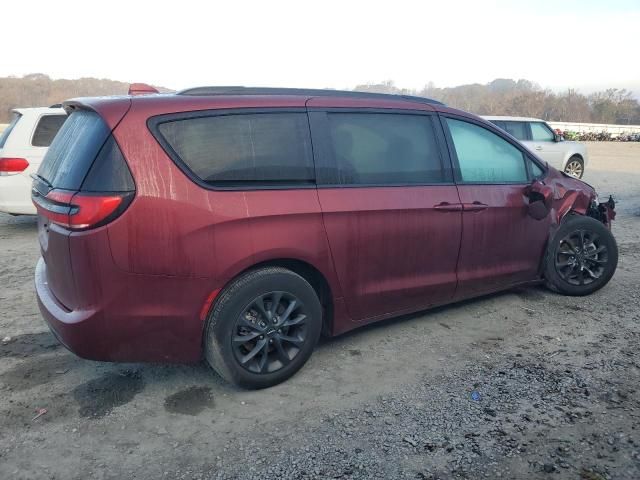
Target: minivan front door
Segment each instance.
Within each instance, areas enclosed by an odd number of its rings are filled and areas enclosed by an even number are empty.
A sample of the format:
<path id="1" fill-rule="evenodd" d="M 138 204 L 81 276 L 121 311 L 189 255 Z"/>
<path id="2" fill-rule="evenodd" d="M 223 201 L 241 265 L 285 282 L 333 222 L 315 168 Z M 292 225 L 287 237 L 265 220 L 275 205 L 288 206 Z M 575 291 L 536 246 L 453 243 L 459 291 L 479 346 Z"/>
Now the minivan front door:
<path id="1" fill-rule="evenodd" d="M 562 162 L 564 155 L 564 149 L 561 142 L 556 142 L 554 133 L 546 123 L 542 122 L 529 122 L 531 133 L 531 140 L 528 144 L 529 148 L 537 154 L 541 158 L 546 161 L 555 168 L 562 170 L 563 168 Z"/>
<path id="2" fill-rule="evenodd" d="M 510 285 L 536 279 L 548 236 L 550 217 L 537 221 L 528 214 L 528 200 L 526 193 L 530 183 L 526 162 L 530 161 L 522 151 L 510 142 L 481 125 L 458 118 L 446 118 L 445 122 L 448 127 L 448 137 L 451 144 L 460 198 L 463 206 L 463 233 L 458 264 L 458 283 L 457 298 L 464 298 L 500 289 Z"/>
<path id="3" fill-rule="evenodd" d="M 461 205 L 448 160 L 442 154 L 445 143 L 442 131 L 434 115 L 351 111 L 316 111 L 310 113 L 318 182 L 318 193 L 333 260 L 350 316 L 355 320 L 372 319 L 387 315 L 417 310 L 452 299 L 456 286 L 456 266 L 461 237 L 462 217 Z"/>

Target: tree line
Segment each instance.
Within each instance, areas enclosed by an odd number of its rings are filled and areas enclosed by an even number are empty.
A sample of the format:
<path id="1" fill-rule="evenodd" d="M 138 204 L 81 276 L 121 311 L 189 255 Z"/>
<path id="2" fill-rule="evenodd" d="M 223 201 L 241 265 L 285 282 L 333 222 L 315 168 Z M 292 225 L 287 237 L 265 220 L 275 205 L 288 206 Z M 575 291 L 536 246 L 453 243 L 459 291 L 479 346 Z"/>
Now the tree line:
<path id="1" fill-rule="evenodd" d="M 54 80 L 46 75 L 37 73 L 26 75 L 20 78 L 16 77 L 0 77 L 0 123 L 8 123 L 11 116 L 11 109 L 18 107 L 41 107 L 60 103 L 65 100 L 76 97 L 127 94 L 129 83 L 97 78 L 82 78 L 73 80 L 63 79 Z"/>
<path id="2" fill-rule="evenodd" d="M 475 84 L 444 88 L 439 88 L 430 83 L 420 90 L 398 88 L 392 80 L 376 84 L 368 84 L 358 85 L 354 90 L 382 93 L 390 93 L 422 96 L 441 101 L 449 106 L 482 115 L 499 115 L 533 117 L 553 121 L 618 124 L 640 124 L 640 104 L 630 91 L 623 89 L 608 89 L 585 95 L 573 89 L 558 93 L 545 89 L 528 80 L 497 79 L 487 84 Z"/>
<path id="3" fill-rule="evenodd" d="M 497 79 L 487 84 L 475 84 L 444 88 L 439 88 L 430 83 L 418 90 L 397 87 L 392 80 L 376 84 L 357 85 L 354 90 L 424 96 L 438 100 L 450 106 L 482 115 L 502 115 L 534 117 L 552 121 L 566 121 L 596 123 L 640 124 L 640 105 L 631 92 L 624 89 L 607 89 L 586 96 L 573 89 L 558 93 L 542 88 L 528 80 Z M 74 80 L 62 79 L 54 80 L 43 74 L 32 74 L 21 77 L 0 77 L 0 123 L 8 123 L 11 116 L 11 109 L 17 107 L 48 106 L 74 97 L 127 94 L 129 83 L 104 79 L 84 78 Z M 158 88 L 162 91 L 170 91 L 164 88 Z"/>

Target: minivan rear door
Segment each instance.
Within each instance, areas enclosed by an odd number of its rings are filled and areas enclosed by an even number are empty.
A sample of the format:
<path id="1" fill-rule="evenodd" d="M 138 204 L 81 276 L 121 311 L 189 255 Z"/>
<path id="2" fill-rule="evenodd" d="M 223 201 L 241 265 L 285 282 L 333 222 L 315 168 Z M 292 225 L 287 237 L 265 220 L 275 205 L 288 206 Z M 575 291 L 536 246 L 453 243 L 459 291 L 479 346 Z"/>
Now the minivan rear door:
<path id="1" fill-rule="evenodd" d="M 335 267 L 350 316 L 355 320 L 370 320 L 387 315 L 417 310 L 452 299 L 456 286 L 456 266 L 460 244 L 462 221 L 461 205 L 448 161 L 443 154 L 444 138 L 436 117 L 429 112 L 322 108 L 322 99 L 312 99 L 307 103 L 311 125 L 318 182 L 318 194 Z"/>

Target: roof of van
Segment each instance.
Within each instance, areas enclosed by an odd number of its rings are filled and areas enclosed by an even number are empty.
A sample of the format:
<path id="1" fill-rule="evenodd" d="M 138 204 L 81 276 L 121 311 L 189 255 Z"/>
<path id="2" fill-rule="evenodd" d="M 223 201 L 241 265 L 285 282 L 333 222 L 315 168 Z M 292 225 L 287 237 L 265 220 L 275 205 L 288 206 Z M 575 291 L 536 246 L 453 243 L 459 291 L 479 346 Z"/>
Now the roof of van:
<path id="1" fill-rule="evenodd" d="M 536 118 L 526 117 L 504 116 L 487 116 L 483 115 L 481 117 L 487 120 L 518 121 L 544 122 L 544 120 Z"/>
<path id="2" fill-rule="evenodd" d="M 427 103 L 441 105 L 445 104 L 436 100 L 425 97 L 399 94 L 390 94 L 369 92 L 323 89 L 283 88 L 261 87 L 229 86 L 206 86 L 186 89 L 176 92 L 176 95 L 187 96 L 228 96 L 252 95 L 269 96 L 273 95 L 292 96 L 303 96 L 314 97 L 323 96 L 352 98 L 398 100 L 404 100 L 416 103 Z"/>

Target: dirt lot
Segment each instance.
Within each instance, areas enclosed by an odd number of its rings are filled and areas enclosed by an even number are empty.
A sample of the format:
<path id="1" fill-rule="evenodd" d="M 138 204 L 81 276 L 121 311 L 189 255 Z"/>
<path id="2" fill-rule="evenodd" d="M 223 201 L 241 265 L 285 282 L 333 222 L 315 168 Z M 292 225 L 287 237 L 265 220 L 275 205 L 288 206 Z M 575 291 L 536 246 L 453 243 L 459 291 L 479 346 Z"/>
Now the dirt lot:
<path id="1" fill-rule="evenodd" d="M 584 178 L 604 195 L 614 193 L 620 205 L 614 230 L 621 250 L 618 270 L 609 286 L 587 298 L 562 297 L 540 287 L 504 293 L 365 328 L 322 343 L 307 366 L 287 383 L 259 392 L 240 391 L 225 384 L 203 365 L 104 364 L 78 359 L 56 343 L 39 316 L 31 280 L 38 253 L 35 220 L 0 215 L 0 338 L 11 337 L 0 345 L 0 478 L 112 479 L 207 478 L 498 478 L 639 479 L 640 469 L 640 144 L 589 144 L 592 161 Z M 49 412 L 33 421 L 37 408 L 46 408 Z"/>

